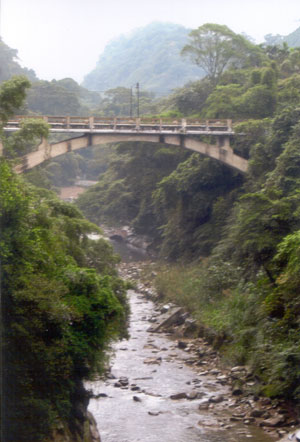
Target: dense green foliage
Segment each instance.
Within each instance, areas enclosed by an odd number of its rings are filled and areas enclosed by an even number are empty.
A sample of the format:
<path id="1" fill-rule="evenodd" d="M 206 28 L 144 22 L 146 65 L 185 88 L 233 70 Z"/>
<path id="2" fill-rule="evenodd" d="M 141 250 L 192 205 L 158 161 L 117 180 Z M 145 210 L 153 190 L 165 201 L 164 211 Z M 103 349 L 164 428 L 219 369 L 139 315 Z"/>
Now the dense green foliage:
<path id="1" fill-rule="evenodd" d="M 180 148 L 169 149 L 162 145 L 154 145 L 138 142 L 140 143 L 122 143 L 116 147 L 108 169 L 105 174 L 101 175 L 98 184 L 86 192 L 79 200 L 78 204 L 86 210 L 86 216 L 95 221 L 99 220 L 122 223 L 131 222 L 140 233 L 154 234 L 157 224 L 153 208 L 152 193 L 155 189 L 157 183 L 166 175 L 171 172 L 182 159 L 189 155 Z"/>
<path id="2" fill-rule="evenodd" d="M 175 91 L 159 103 L 161 111 L 172 111 L 173 115 L 201 118 L 234 118 L 236 135 L 232 143 L 235 152 L 249 159 L 249 171 L 245 178 L 214 161 L 195 154 L 181 153 L 170 147 L 153 147 L 149 144 L 117 148 L 118 157 L 101 178 L 99 184 L 80 198 L 78 203 L 92 218 L 132 224 L 138 232 L 151 234 L 154 239 L 153 244 L 163 257 L 177 262 L 174 268 L 170 265 L 159 275 L 157 283 L 159 293 L 189 308 L 199 322 L 206 327 L 226 359 L 232 363 L 249 364 L 256 375 L 255 393 L 261 392 L 271 397 L 279 396 L 300 401 L 300 372 L 299 269 L 300 265 L 299 246 L 300 112 L 300 91 L 299 50 L 284 47 L 259 46 L 255 48 L 251 45 L 252 55 L 242 62 L 229 63 L 224 71 L 215 76 L 189 84 Z M 176 161 L 164 163 L 161 157 L 162 151 Z M 160 169 L 154 163 L 159 157 Z"/>
<path id="3" fill-rule="evenodd" d="M 182 55 L 190 57 L 194 63 L 204 70 L 211 82 L 217 83 L 225 70 L 232 66 L 244 66 L 250 63 L 255 59 L 258 64 L 261 62 L 261 58 L 259 49 L 245 38 L 232 32 L 227 26 L 215 24 L 207 23 L 197 29 L 190 32 L 188 44 L 186 44 L 182 50 Z"/>
<path id="4" fill-rule="evenodd" d="M 200 69 L 183 61 L 180 56 L 180 52 L 186 41 L 189 30 L 182 26 L 168 23 L 153 23 L 143 28 L 138 29 L 127 36 L 122 36 L 108 44 L 99 59 L 96 68 L 85 77 L 83 85 L 89 89 L 102 91 L 120 86 L 131 87 L 140 82 L 142 90 L 154 92 L 158 95 L 165 95 L 174 88 L 182 85 L 188 81 L 197 79 L 204 74 Z"/>
<path id="5" fill-rule="evenodd" d="M 96 226 L 87 221 L 75 206 L 62 202 L 51 192 L 28 185 L 22 178 L 15 175 L 8 161 L 1 158 L 0 163 L 0 268 L 3 345 L 2 349 L 3 363 L 2 383 L 3 436 L 5 441 L 33 442 L 46 440 L 53 429 L 63 421 L 68 422 L 72 430 L 76 419 L 82 420 L 84 415 L 78 404 L 78 396 L 86 404 L 87 398 L 81 382 L 100 369 L 104 360 L 104 351 L 111 340 L 124 330 L 126 305 L 126 286 L 117 276 L 115 265 L 118 261 L 111 248 L 102 238 L 97 241 L 89 239 L 88 234 L 99 230 Z M 28 83 L 21 78 L 15 78 L 2 85 L 0 89 L 4 119 L 8 118 L 13 109 L 5 104 L 5 100 L 14 104 L 24 95 Z M 29 121 L 16 138 L 3 141 L 10 144 L 10 149 L 20 149 L 22 132 L 25 137 L 25 143 L 30 140 L 29 133 L 37 129 Z"/>

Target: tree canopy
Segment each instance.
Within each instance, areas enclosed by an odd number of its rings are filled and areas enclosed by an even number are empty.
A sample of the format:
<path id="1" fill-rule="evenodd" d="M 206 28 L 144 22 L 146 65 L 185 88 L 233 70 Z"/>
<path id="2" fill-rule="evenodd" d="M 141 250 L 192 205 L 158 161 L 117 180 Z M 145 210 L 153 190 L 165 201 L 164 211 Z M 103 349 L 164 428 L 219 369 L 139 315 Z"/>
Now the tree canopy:
<path id="1" fill-rule="evenodd" d="M 254 55 L 257 50 L 253 44 L 249 42 L 246 38 L 231 31 L 227 26 L 208 23 L 190 32 L 189 37 L 189 43 L 185 45 L 181 52 L 183 56 L 188 56 L 193 62 L 204 70 L 209 78 L 215 83 L 217 83 L 223 72 L 232 65 L 239 66 L 243 65 L 250 54 Z"/>

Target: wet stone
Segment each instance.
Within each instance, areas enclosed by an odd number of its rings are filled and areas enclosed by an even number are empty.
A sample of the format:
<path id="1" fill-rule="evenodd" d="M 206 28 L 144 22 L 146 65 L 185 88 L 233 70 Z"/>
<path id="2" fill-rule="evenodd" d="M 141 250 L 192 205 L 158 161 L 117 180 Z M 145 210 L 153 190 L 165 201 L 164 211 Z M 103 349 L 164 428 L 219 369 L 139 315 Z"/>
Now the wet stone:
<path id="1" fill-rule="evenodd" d="M 250 412 L 250 417 L 259 418 L 263 416 L 265 412 L 264 410 L 255 409 Z"/>
<path id="2" fill-rule="evenodd" d="M 192 400 L 194 400 L 198 398 L 198 393 L 197 391 L 193 391 L 191 392 L 186 395 L 187 399 Z"/>
<path id="3" fill-rule="evenodd" d="M 200 405 L 199 403 L 198 409 L 201 410 L 208 410 L 210 405 L 210 404 L 209 400 L 207 400 L 203 401 Z"/>
<path id="4" fill-rule="evenodd" d="M 156 364 L 160 364 L 162 360 L 162 358 L 160 357 L 158 358 L 148 358 L 143 361 L 145 365 L 146 364 L 150 364 L 148 365 Z"/>
<path id="5" fill-rule="evenodd" d="M 93 398 L 97 399 L 100 398 L 106 398 L 109 396 L 105 393 L 101 393 L 93 395 Z"/>
<path id="6" fill-rule="evenodd" d="M 208 400 L 212 403 L 220 403 L 224 401 L 224 396 L 220 394 L 220 395 L 213 396 Z"/>
<path id="7" fill-rule="evenodd" d="M 238 396 L 243 394 L 243 390 L 239 388 L 234 388 L 232 391 L 232 393 L 234 396 Z"/>
<path id="8" fill-rule="evenodd" d="M 170 399 L 175 400 L 185 399 L 187 398 L 187 394 L 184 392 L 180 392 L 182 393 L 178 393 L 170 396 Z"/>
<path id="9" fill-rule="evenodd" d="M 260 426 L 267 427 L 276 427 L 282 425 L 285 421 L 285 419 L 284 418 L 280 416 L 281 417 L 275 417 L 265 420 L 260 423 Z"/>

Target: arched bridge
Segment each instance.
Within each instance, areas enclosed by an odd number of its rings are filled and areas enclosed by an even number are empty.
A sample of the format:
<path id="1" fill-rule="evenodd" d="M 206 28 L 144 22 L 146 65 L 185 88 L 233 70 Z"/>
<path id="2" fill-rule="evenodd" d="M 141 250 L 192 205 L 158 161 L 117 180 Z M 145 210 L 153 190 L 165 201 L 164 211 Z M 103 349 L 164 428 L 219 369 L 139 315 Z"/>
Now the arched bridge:
<path id="1" fill-rule="evenodd" d="M 18 116 L 8 121 L 4 129 L 7 132 L 19 130 L 21 121 L 26 118 L 37 118 L 45 120 L 49 124 L 50 132 L 65 134 L 69 137 L 66 140 L 50 144 L 44 139 L 36 151 L 30 153 L 23 157 L 21 163 L 15 169 L 17 173 L 21 173 L 38 165 L 45 161 L 65 153 L 95 145 L 127 141 L 138 141 L 158 143 L 163 143 L 169 145 L 181 146 L 215 159 L 243 173 L 248 170 L 248 161 L 234 153 L 230 145 L 230 139 L 234 134 L 231 120 L 170 120 L 159 118 L 113 118 L 91 117 L 66 117 L 46 116 L 42 117 Z M 210 136 L 216 139 L 216 145 L 200 140 L 198 136 Z"/>

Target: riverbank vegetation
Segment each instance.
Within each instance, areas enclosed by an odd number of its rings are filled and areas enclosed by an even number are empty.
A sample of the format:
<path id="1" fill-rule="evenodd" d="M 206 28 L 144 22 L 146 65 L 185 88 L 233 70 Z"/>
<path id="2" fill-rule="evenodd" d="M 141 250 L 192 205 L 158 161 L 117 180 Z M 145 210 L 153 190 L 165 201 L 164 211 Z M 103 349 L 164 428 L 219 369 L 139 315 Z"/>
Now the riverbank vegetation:
<path id="1" fill-rule="evenodd" d="M 124 333 L 126 316 L 126 285 L 118 278 L 115 266 L 118 260 L 109 244 L 102 239 L 95 241 L 89 239 L 89 233 L 100 231 L 98 227 L 87 221 L 75 206 L 60 201 L 53 192 L 28 184 L 13 172 L 11 161 L 2 157 L 0 161 L 0 237 L 2 330 L 3 342 L 2 403 L 3 419 L 2 436 L 5 441 L 35 442 L 47 440 L 55 429 L 67 427 L 74 440 L 83 440 L 83 426 L 88 398 L 82 382 L 100 370 L 104 361 L 104 352 L 112 338 Z M 0 85 L 0 109 L 2 125 L 24 98 L 28 82 L 24 77 L 16 77 Z M 2 140 L 10 153 L 21 144 L 21 132 L 17 136 Z M 45 136 L 45 125 L 29 127 L 25 130 Z"/>

